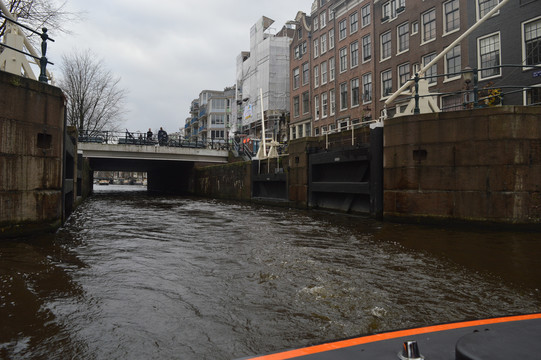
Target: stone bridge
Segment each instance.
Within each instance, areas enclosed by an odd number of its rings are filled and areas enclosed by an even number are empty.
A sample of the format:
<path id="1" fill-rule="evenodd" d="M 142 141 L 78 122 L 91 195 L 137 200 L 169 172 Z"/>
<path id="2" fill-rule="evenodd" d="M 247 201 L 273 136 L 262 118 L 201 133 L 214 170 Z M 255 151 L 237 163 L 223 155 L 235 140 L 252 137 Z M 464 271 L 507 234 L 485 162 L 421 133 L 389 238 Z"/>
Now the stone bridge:
<path id="1" fill-rule="evenodd" d="M 228 150 L 223 149 L 219 150 L 199 147 L 178 147 L 147 145 L 125 144 L 108 144 L 79 142 L 78 147 L 78 152 L 84 158 L 88 159 L 91 170 L 96 171 L 128 171 L 147 172 L 148 190 L 153 191 L 176 192 L 186 192 L 189 177 L 194 164 L 199 163 L 213 164 L 227 163 L 228 155 Z"/>

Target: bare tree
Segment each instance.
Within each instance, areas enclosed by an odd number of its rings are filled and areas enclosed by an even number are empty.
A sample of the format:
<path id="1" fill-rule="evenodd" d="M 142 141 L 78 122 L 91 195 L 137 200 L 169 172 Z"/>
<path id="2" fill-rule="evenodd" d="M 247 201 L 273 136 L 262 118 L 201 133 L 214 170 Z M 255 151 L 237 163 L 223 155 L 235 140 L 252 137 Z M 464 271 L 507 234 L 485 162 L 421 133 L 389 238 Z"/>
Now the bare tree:
<path id="1" fill-rule="evenodd" d="M 68 124 L 76 127 L 79 131 L 86 130 L 90 132 L 105 130 L 116 130 L 125 112 L 124 105 L 126 90 L 120 88 L 120 79 L 104 68 L 103 62 L 88 50 L 63 56 L 61 68 L 62 78 L 59 85 L 65 93 L 68 101 L 67 110 Z"/>
<path id="2" fill-rule="evenodd" d="M 55 0 L 9 0 L 4 3 L 11 14 L 17 17 L 18 21 L 32 28 L 39 29 L 43 27 L 54 29 L 54 33 L 65 32 L 69 32 L 64 26 L 71 21 L 78 20 L 82 14 L 70 12 L 66 10 L 66 1 L 59 3 Z M 4 35 L 6 24 L 6 20 L 0 17 L 0 37 Z M 33 34 L 27 32 L 27 36 L 32 39 Z"/>

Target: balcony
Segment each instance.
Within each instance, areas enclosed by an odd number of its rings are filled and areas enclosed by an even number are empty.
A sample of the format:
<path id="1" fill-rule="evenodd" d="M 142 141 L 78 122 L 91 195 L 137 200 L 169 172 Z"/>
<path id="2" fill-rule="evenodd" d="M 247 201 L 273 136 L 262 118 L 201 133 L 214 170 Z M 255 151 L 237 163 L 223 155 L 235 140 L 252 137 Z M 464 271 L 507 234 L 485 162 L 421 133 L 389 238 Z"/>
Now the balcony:
<path id="1" fill-rule="evenodd" d="M 191 119 L 190 124 L 192 124 L 192 125 L 198 122 L 198 119 L 199 118 L 195 117 Z"/>

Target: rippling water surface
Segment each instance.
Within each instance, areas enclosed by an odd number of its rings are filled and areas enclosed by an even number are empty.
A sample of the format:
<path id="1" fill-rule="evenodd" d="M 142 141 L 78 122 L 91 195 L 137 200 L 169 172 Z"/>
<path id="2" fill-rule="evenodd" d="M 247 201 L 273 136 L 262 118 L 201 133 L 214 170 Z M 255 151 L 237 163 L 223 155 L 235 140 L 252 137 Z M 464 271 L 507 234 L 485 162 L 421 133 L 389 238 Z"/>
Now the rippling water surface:
<path id="1" fill-rule="evenodd" d="M 541 303 L 541 284 L 536 267 L 541 254 L 540 234 L 456 230 L 381 223 L 366 218 L 189 198 L 151 196 L 131 188 L 109 186 L 84 203 L 57 234 L 24 241 L 2 241 L 0 245 L 0 358 L 171 359 L 231 359 L 378 331 L 467 319 L 539 311 Z"/>

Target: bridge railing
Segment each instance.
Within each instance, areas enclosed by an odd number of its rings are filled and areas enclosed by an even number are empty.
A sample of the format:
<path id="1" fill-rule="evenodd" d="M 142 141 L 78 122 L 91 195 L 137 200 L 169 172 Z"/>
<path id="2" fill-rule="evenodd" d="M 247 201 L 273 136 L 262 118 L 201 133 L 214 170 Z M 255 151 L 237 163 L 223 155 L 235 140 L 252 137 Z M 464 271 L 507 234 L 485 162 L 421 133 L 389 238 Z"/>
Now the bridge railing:
<path id="1" fill-rule="evenodd" d="M 7 44 L 10 41 L 4 41 L 0 46 L 0 48 L 5 48 L 29 57 L 33 59 L 40 68 L 40 74 L 38 80 L 44 83 L 48 83 L 49 77 L 48 78 L 47 64 L 55 65 L 46 58 L 47 48 L 47 41 L 55 42 L 47 33 L 47 28 L 43 27 L 41 33 L 15 20 L 13 16 L 4 5 L 0 2 L 1 7 L 0 12 L 0 18 L 2 18 L 6 21 L 19 27 L 27 30 L 37 35 L 42 38 L 41 47 L 41 58 L 23 33 L 22 38 L 21 48 L 14 47 Z M 22 65 L 19 59 L 8 54 L 7 49 L 6 52 L 0 60 L 7 60 L 9 56 L 9 61 L 16 61 L 21 67 Z M 27 48 L 28 52 L 24 51 L 22 47 L 22 43 Z M 6 32 L 10 32 L 10 27 L 6 26 Z M 20 74 L 20 68 L 16 70 L 16 74 Z M 34 76 L 31 70 L 30 71 L 32 79 Z M 6 67 L 10 69 L 11 65 Z M 4 34 L 5 38 L 8 34 Z"/>
<path id="2" fill-rule="evenodd" d="M 441 105 L 440 110 L 445 111 L 467 109 L 474 109 L 488 106 L 503 105 L 505 102 L 505 96 L 519 93 L 523 93 L 528 90 L 540 89 L 537 85 L 529 85 L 519 84 L 515 85 L 499 84 L 503 82 L 502 79 L 480 79 L 479 75 L 492 71 L 502 75 L 505 68 L 520 69 L 523 71 L 532 71 L 532 76 L 537 77 L 541 76 L 541 65 L 513 64 L 503 64 L 495 66 L 479 68 L 471 68 L 467 67 L 458 72 L 432 75 L 423 75 L 415 74 L 413 78 L 414 81 L 412 86 L 413 92 L 405 92 L 396 98 L 402 102 L 408 100 L 415 100 L 414 114 L 420 113 L 420 108 L 419 103 L 422 98 L 440 98 L 444 96 L 449 96 L 462 97 L 463 99 L 460 104 L 454 104 L 447 106 Z M 431 92 L 427 94 L 419 94 L 419 81 L 422 80 L 430 81 L 439 78 L 451 78 L 453 77 L 461 77 L 465 85 L 465 89 L 451 92 Z M 534 101 L 526 106 L 541 105 L 539 101 L 534 99 Z M 480 82 L 484 83 L 484 87 L 479 87 Z"/>
<path id="3" fill-rule="evenodd" d="M 160 138 L 155 134 L 150 137 L 148 137 L 146 132 L 132 132 L 128 130 L 124 131 L 90 131 L 84 130 L 79 132 L 78 141 L 82 143 L 92 143 L 112 145 L 129 145 L 152 146 L 177 147 L 188 148 L 202 148 L 218 150 L 229 150 L 233 148 L 233 144 L 224 140 L 216 140 L 204 141 L 198 140 L 192 141 L 182 138 L 179 134 L 166 135 Z"/>

